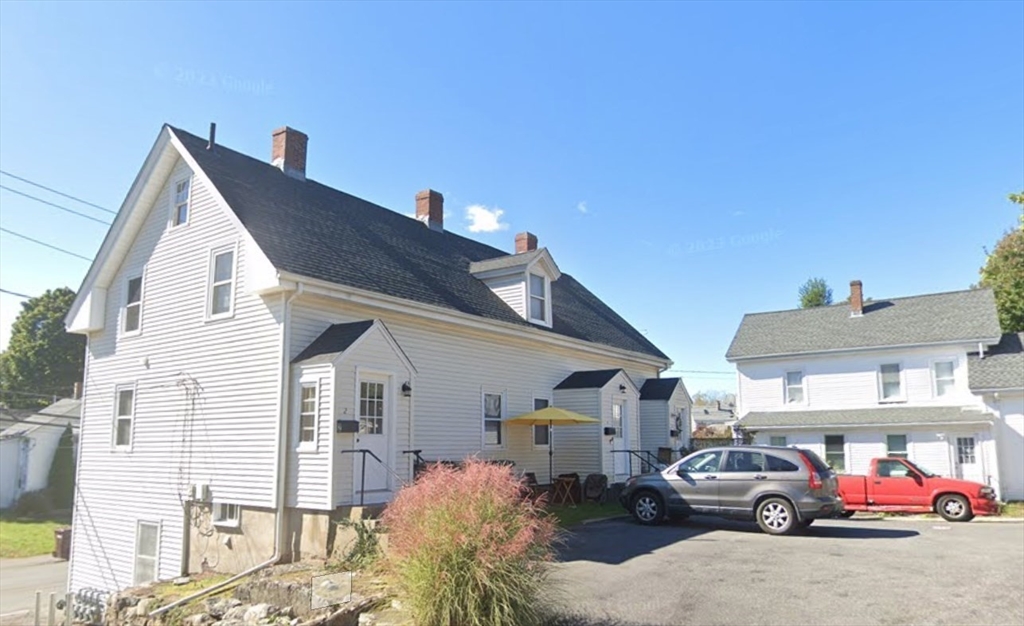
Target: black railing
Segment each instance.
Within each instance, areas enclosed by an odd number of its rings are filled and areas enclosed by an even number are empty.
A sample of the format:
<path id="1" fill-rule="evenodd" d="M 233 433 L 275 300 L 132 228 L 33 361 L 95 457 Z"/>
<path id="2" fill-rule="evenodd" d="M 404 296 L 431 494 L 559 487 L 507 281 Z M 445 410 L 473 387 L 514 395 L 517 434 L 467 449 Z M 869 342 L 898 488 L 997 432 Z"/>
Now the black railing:
<path id="1" fill-rule="evenodd" d="M 657 457 L 647 451 L 627 450 L 612 450 L 612 454 L 627 454 L 629 466 L 629 475 L 634 475 L 633 469 L 634 458 L 638 461 L 641 473 L 645 473 L 661 469 L 664 465 L 658 461 Z"/>
<path id="2" fill-rule="evenodd" d="M 364 505 L 366 470 L 366 458 L 368 454 L 387 470 L 391 471 L 384 462 L 373 451 L 366 449 L 353 449 L 349 450 L 340 450 L 342 454 L 350 453 L 354 454 L 359 452 L 362 456 L 361 461 L 362 465 L 361 470 L 360 499 L 360 507 L 364 506 Z"/>

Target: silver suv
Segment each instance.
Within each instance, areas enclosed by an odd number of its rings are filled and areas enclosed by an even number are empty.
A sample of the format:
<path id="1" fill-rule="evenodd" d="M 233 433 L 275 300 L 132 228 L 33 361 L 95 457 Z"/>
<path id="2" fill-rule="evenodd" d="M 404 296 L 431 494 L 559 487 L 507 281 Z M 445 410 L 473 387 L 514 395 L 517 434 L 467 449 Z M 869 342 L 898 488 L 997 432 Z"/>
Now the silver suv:
<path id="1" fill-rule="evenodd" d="M 829 467 L 812 451 L 788 447 L 752 446 L 735 446 L 701 450 L 686 457 L 660 472 L 631 477 L 626 482 L 619 500 L 640 524 L 657 524 L 667 516 L 680 517 L 697 514 L 755 520 L 765 533 L 780 535 L 809 526 L 816 519 L 838 515 L 842 510 L 842 501 L 837 496 L 837 478 Z"/>

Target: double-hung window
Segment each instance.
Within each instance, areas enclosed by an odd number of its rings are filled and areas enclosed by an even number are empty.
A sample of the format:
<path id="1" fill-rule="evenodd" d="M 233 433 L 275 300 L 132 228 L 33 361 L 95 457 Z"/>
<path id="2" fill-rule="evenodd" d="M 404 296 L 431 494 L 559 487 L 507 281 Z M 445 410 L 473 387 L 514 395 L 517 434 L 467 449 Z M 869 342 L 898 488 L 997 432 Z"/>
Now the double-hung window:
<path id="1" fill-rule="evenodd" d="M 546 280 L 544 276 L 529 273 L 529 312 L 531 321 L 543 323 L 547 324 L 547 289 Z"/>
<path id="2" fill-rule="evenodd" d="M 129 278 L 126 285 L 126 293 L 124 313 L 123 332 L 126 334 L 139 332 L 141 325 L 142 301 L 142 276 Z"/>
<path id="3" fill-rule="evenodd" d="M 209 294 L 209 306 L 208 313 L 209 317 L 222 317 L 231 316 L 233 309 L 234 279 L 235 267 L 235 248 L 213 251 L 211 263 Z"/>
<path id="4" fill-rule="evenodd" d="M 803 373 L 800 371 L 791 371 L 785 373 L 785 380 L 786 384 L 785 388 L 786 404 L 801 404 L 805 402 L 805 395 Z"/>
<path id="5" fill-rule="evenodd" d="M 179 226 L 187 223 L 189 215 L 189 210 L 190 188 L 191 179 L 187 178 L 176 183 L 174 189 L 174 194 L 172 214 L 172 222 L 173 226 Z"/>
<path id="6" fill-rule="evenodd" d="M 533 444 L 537 447 L 546 447 L 550 445 L 551 437 L 551 426 L 547 424 L 535 424 L 533 427 Z M 533 407 L 535 411 L 545 408 L 549 406 L 549 400 L 545 398 L 534 398 Z"/>
<path id="7" fill-rule="evenodd" d="M 301 384 L 300 391 L 299 428 L 298 442 L 300 446 L 307 446 L 315 443 L 316 439 L 317 395 L 317 384 L 313 382 Z"/>
<path id="8" fill-rule="evenodd" d="M 770 436 L 770 445 L 778 447 L 787 447 L 787 440 L 786 436 Z"/>
<path id="9" fill-rule="evenodd" d="M 845 440 L 843 435 L 825 435 L 824 439 L 825 443 L 826 461 L 836 472 L 841 473 L 845 471 L 846 462 L 845 449 Z"/>
<path id="10" fill-rule="evenodd" d="M 484 442 L 485 446 L 491 446 L 495 447 L 503 445 L 503 426 L 502 422 L 503 410 L 503 399 L 502 394 L 490 393 L 484 393 L 483 400 Z"/>
<path id="11" fill-rule="evenodd" d="M 954 392 L 955 384 L 955 365 L 953 361 L 938 361 L 933 364 L 933 376 L 935 393 L 936 397 L 941 397 Z"/>
<path id="12" fill-rule="evenodd" d="M 907 435 L 887 435 L 886 439 L 887 447 L 887 456 L 895 458 L 908 458 L 907 439 Z"/>
<path id="13" fill-rule="evenodd" d="M 884 364 L 880 366 L 880 376 L 881 398 L 883 402 L 899 401 L 903 399 L 901 380 L 901 366 L 897 363 L 892 364 Z"/>
<path id="14" fill-rule="evenodd" d="M 137 525 L 135 553 L 134 574 L 133 579 L 136 586 L 141 585 L 155 581 L 158 576 L 158 560 L 160 527 L 158 523 L 139 521 Z"/>
<path id="15" fill-rule="evenodd" d="M 116 393 L 115 406 L 114 443 L 116 447 L 130 447 L 132 442 L 134 410 L 134 397 L 135 391 L 133 386 L 129 388 L 119 388 Z"/>

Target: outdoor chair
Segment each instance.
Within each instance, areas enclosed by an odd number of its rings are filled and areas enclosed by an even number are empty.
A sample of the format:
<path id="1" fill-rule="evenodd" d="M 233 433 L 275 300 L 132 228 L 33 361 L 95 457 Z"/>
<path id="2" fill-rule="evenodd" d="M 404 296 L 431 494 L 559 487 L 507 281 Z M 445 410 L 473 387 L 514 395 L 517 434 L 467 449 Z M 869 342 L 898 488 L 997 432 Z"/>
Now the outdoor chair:
<path id="1" fill-rule="evenodd" d="M 589 474 L 584 481 L 582 497 L 583 501 L 592 500 L 598 503 L 602 503 L 606 502 L 608 481 L 607 476 L 603 474 Z"/>
<path id="2" fill-rule="evenodd" d="M 577 502 L 576 492 L 579 486 L 579 475 L 575 473 L 559 475 L 554 482 L 554 492 L 552 498 L 552 504 L 567 504 L 575 506 Z"/>

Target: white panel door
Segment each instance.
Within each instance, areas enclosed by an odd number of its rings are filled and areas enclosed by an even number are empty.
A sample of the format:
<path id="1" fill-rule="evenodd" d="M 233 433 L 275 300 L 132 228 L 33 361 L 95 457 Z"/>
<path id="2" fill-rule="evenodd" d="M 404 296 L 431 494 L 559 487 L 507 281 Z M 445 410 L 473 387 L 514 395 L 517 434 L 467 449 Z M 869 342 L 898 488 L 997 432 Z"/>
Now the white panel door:
<path id="1" fill-rule="evenodd" d="M 612 406 L 612 425 L 615 429 L 615 433 L 612 448 L 614 450 L 629 450 L 630 434 L 628 430 L 629 421 L 626 412 L 626 406 L 624 402 L 615 401 Z M 614 452 L 613 456 L 615 478 L 616 482 L 623 481 L 630 476 L 630 454 L 623 452 Z"/>
<path id="2" fill-rule="evenodd" d="M 380 461 L 366 453 L 364 477 L 363 454 L 353 454 L 355 464 L 354 481 L 355 501 L 359 503 L 361 492 L 365 503 L 387 500 L 386 493 L 389 488 L 390 445 L 389 438 L 393 413 L 390 385 L 388 377 L 361 375 L 357 387 L 359 428 L 356 437 L 356 449 L 364 449 L 373 453 Z"/>
<path id="3" fill-rule="evenodd" d="M 961 479 L 984 483 L 985 479 L 980 456 L 981 450 L 979 444 L 981 439 L 975 435 L 970 436 L 957 436 L 955 442 L 956 448 L 954 452 L 957 464 L 957 475 Z"/>

